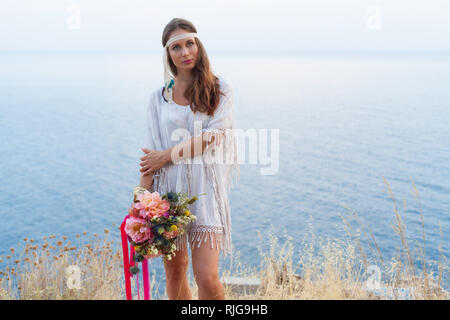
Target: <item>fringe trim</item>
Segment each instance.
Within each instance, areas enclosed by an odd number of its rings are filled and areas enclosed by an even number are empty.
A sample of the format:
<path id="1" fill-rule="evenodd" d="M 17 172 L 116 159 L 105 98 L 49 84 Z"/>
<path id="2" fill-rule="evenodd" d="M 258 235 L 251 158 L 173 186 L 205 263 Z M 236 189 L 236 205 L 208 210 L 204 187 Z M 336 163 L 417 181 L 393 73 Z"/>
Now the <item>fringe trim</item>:
<path id="1" fill-rule="evenodd" d="M 187 249 L 187 244 L 188 242 L 191 249 L 195 247 L 200 248 L 201 244 L 208 242 L 208 235 L 209 237 L 209 242 L 211 249 L 221 250 L 225 256 L 231 251 L 228 246 L 228 242 L 225 235 L 223 227 L 219 226 L 193 225 L 184 234 L 177 237 L 174 242 L 176 246 L 176 251 Z"/>
<path id="2" fill-rule="evenodd" d="M 152 186 L 151 186 L 149 190 L 150 192 L 154 192 L 156 191 L 162 195 L 173 190 L 168 190 L 167 171 L 171 164 L 168 164 L 163 167 L 154 173 Z"/>
<path id="3" fill-rule="evenodd" d="M 185 249 L 183 248 L 187 248 L 188 232 L 186 231 L 185 233 L 176 237 L 174 242 L 176 246 L 176 251 L 179 251 Z"/>
<path id="4" fill-rule="evenodd" d="M 190 136 L 189 139 L 203 135 L 205 135 L 207 141 L 211 142 L 213 136 L 215 139 L 214 143 L 209 143 L 203 153 L 193 158 L 188 158 L 181 160 L 176 164 L 181 163 L 186 165 L 188 171 L 193 164 L 202 164 L 206 167 L 212 167 L 216 169 L 220 167 L 229 169 L 225 177 L 228 188 L 227 192 L 230 191 L 231 187 L 235 185 L 239 182 L 240 174 L 240 167 L 239 163 L 237 138 L 234 133 L 234 129 L 208 129 L 204 128 L 197 134 Z M 189 172 L 187 174 L 189 177 Z"/>
<path id="5" fill-rule="evenodd" d="M 224 236 L 224 232 L 223 227 L 219 226 L 195 225 L 190 228 L 189 234 L 189 240 L 191 248 L 195 247 L 199 248 L 202 243 L 207 243 L 208 237 L 209 236 L 211 249 L 222 250 L 225 255 L 228 253 Z"/>
<path id="6" fill-rule="evenodd" d="M 237 145 L 236 138 L 232 129 L 202 129 L 201 133 L 206 132 L 209 134 L 221 135 L 217 142 L 211 143 L 206 149 L 203 154 L 193 159 L 186 159 L 180 162 L 186 166 L 187 190 L 189 196 L 192 196 L 192 165 L 198 164 L 202 164 L 204 168 L 207 181 L 211 184 L 216 202 L 221 221 L 221 227 L 213 226 L 193 225 L 188 232 L 178 237 L 175 241 L 177 247 L 177 251 L 183 249 L 188 237 L 191 245 L 196 242 L 199 245 L 202 241 L 206 242 L 208 233 L 210 236 L 211 248 L 216 241 L 216 248 L 220 247 L 225 255 L 232 253 L 230 208 L 229 207 L 228 194 L 233 184 L 233 178 L 234 176 L 236 185 L 240 177 L 240 167 L 238 162 Z M 173 190 L 168 190 L 167 171 L 170 163 L 156 172 L 153 179 L 153 183 L 149 191 L 153 192 L 158 191 L 161 195 Z M 227 169 L 226 176 L 218 175 L 217 171 L 223 168 Z"/>
<path id="7" fill-rule="evenodd" d="M 220 237 L 221 246 L 225 255 L 232 253 L 231 234 L 231 222 L 228 195 L 233 182 L 233 175 L 236 179 L 235 182 L 238 182 L 240 175 L 240 169 L 238 161 L 236 138 L 232 129 L 202 129 L 202 132 L 197 135 L 198 136 L 206 132 L 209 139 L 215 134 L 216 142 L 209 144 L 203 154 L 199 157 L 205 171 L 205 177 L 212 187 L 223 230 Z M 186 161 L 186 168 L 188 179 L 188 190 L 191 192 L 190 182 L 192 161 Z M 218 173 L 222 168 L 227 170 L 224 176 Z M 194 160 L 194 164 L 199 163 Z"/>

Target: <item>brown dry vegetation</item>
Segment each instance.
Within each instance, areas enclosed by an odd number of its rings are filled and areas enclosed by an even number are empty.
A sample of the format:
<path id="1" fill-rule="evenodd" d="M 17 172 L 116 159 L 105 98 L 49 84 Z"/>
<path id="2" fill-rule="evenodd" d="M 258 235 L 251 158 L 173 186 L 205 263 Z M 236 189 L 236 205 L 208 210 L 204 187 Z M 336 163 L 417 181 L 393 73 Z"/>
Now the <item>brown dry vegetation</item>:
<path id="1" fill-rule="evenodd" d="M 422 243 L 412 248 L 407 240 L 406 229 L 389 184 L 385 182 L 394 204 L 394 222 L 392 226 L 399 239 L 400 248 L 397 255 L 388 261 L 383 256 L 370 229 L 363 224 L 357 214 L 351 210 L 342 219 L 349 236 L 347 240 L 317 238 L 311 228 L 306 241 L 302 243 L 298 260 L 294 260 L 294 248 L 290 237 L 281 245 L 277 237 L 271 235 L 269 243 L 263 243 L 270 248 L 260 248 L 260 265 L 257 269 L 242 266 L 237 255 L 237 261 L 233 261 L 233 266 L 223 271 L 222 275 L 253 277 L 261 279 L 261 286 L 253 293 L 244 295 L 233 292 L 230 287 L 225 287 L 227 299 L 427 299 L 449 299 L 449 293 L 441 288 L 446 286 L 448 279 L 448 264 L 441 247 L 439 260 L 430 268 L 430 262 L 426 260 L 424 221 L 417 190 L 413 184 L 414 189 L 419 205 L 423 230 Z M 109 232 L 106 228 L 102 237 L 96 235 L 86 242 L 87 234 L 77 235 L 74 244 L 65 237 L 59 239 L 54 236 L 45 237 L 40 241 L 24 238 L 22 250 L 11 248 L 7 255 L 0 257 L 0 299 L 87 299 L 124 299 L 125 295 L 121 247 L 119 241 L 109 240 Z M 383 277 L 379 279 L 382 291 L 367 287 L 368 271 L 371 265 L 376 265 L 382 272 Z M 66 273 L 70 265 L 80 266 L 80 289 L 70 289 L 67 281 L 70 275 Z M 154 292 L 165 283 L 157 283 L 154 274 L 150 282 Z M 195 282 L 190 279 L 194 299 L 198 297 Z M 363 249 L 362 239 L 368 242 L 368 251 Z M 354 222 L 359 226 L 358 233 L 354 231 Z M 152 299 L 166 299 L 155 294 Z M 135 281 L 131 282 L 135 291 Z M 430 270 L 437 270 L 436 275 Z"/>

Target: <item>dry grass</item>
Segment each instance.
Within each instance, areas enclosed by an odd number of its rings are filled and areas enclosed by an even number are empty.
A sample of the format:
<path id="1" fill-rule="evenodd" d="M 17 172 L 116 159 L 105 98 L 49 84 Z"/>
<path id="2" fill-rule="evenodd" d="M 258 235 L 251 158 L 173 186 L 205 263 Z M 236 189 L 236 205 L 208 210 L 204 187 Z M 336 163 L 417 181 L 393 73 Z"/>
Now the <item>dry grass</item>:
<path id="1" fill-rule="evenodd" d="M 107 239 L 108 230 L 105 230 L 105 238 L 94 234 L 94 239 L 84 244 L 81 240 L 86 234 L 76 236 L 78 244 L 74 245 L 65 237 L 58 239 L 52 235 L 43 239 L 39 246 L 35 240 L 24 238 L 24 246 L 19 256 L 14 248 L 10 248 L 11 254 L 7 256 L 7 266 L 0 276 L 0 299 L 30 299 L 35 300 L 62 299 L 66 300 L 75 299 L 81 300 L 96 299 L 121 299 L 122 281 L 120 267 L 122 256 L 116 243 Z M 68 266 L 76 265 L 80 267 L 80 289 L 73 288 L 69 290 L 68 281 L 70 275 L 66 274 Z"/>
<path id="2" fill-rule="evenodd" d="M 412 248 L 408 239 L 404 222 L 397 207 L 397 203 L 389 183 L 383 179 L 394 206 L 393 230 L 398 237 L 400 246 L 397 254 L 388 261 L 384 257 L 370 228 L 366 226 L 356 212 L 348 208 L 347 216 L 341 216 L 348 236 L 348 240 L 334 239 L 318 239 L 314 233 L 311 219 L 308 230 L 300 249 L 299 260 L 294 264 L 294 248 L 290 237 L 286 235 L 286 241 L 280 246 L 278 238 L 272 235 L 269 249 L 260 249 L 261 264 L 259 268 L 241 268 L 233 272 L 227 272 L 226 276 L 231 274 L 262 279 L 262 285 L 256 293 L 244 296 L 235 294 L 227 289 L 228 299 L 316 299 L 417 299 L 421 300 L 428 299 L 448 300 L 450 295 L 443 287 L 448 289 L 448 262 L 442 250 L 442 242 L 439 248 L 439 261 L 429 261 L 426 256 L 426 243 L 424 219 L 418 191 L 412 180 L 412 187 L 418 205 L 422 227 L 422 244 L 418 243 Z M 406 204 L 404 199 L 403 207 L 406 212 Z M 367 243 L 364 250 L 363 241 Z M 431 270 L 437 270 L 436 274 Z"/>
<path id="3" fill-rule="evenodd" d="M 364 225 L 356 213 L 349 209 L 347 215 L 341 217 L 348 233 L 348 239 L 320 239 L 315 236 L 311 220 L 305 239 L 299 247 L 299 259 L 295 260 L 292 239 L 287 236 L 285 241 L 281 244 L 276 236 L 270 236 L 270 241 L 259 241 L 263 244 L 259 249 L 261 262 L 259 267 L 246 267 L 241 264 L 239 255 L 235 256 L 230 267 L 221 273 L 224 277 L 231 275 L 261 278 L 261 285 L 257 291 L 248 295 L 237 294 L 225 286 L 227 299 L 377 299 L 449 299 L 450 295 L 443 289 L 448 281 L 448 263 L 440 245 L 439 260 L 430 268 L 430 262 L 426 259 L 424 221 L 418 193 L 413 182 L 413 187 L 419 206 L 423 231 L 421 244 L 411 248 L 406 233 L 406 228 L 389 184 L 385 182 L 394 204 L 394 222 L 392 226 L 399 239 L 400 249 L 392 259 L 388 260 L 384 257 L 370 229 Z M 73 244 L 65 237 L 58 239 L 54 236 L 43 238 L 39 245 L 32 239 L 24 239 L 24 245 L 19 256 L 18 250 L 11 248 L 9 254 L 0 258 L 0 299 L 125 299 L 121 246 L 118 241 L 108 240 L 109 231 L 105 229 L 105 234 L 101 236 L 96 235 L 88 241 L 86 233 L 76 236 L 77 245 Z M 67 268 L 72 265 L 80 266 L 80 289 L 69 289 Z M 166 285 L 156 281 L 154 273 L 151 279 L 152 292 L 158 292 L 158 287 Z M 197 288 L 191 278 L 193 298 L 197 299 Z M 153 299 L 163 299 L 167 297 L 153 294 Z M 377 278 L 376 271 L 380 271 L 383 277 Z M 362 241 L 366 241 L 368 245 L 363 249 Z M 432 269 L 437 270 L 437 274 L 432 273 Z M 131 281 L 135 292 L 135 282 Z"/>

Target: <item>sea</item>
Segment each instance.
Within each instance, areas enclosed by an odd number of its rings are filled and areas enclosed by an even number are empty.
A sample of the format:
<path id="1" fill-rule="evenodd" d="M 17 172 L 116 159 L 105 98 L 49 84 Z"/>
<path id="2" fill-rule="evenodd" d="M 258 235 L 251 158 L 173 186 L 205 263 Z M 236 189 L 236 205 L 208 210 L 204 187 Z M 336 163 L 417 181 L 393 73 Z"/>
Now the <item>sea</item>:
<path id="1" fill-rule="evenodd" d="M 369 244 L 374 238 L 386 261 L 401 253 L 401 239 L 395 230 L 397 212 L 401 217 L 410 248 L 425 248 L 426 259 L 431 263 L 448 259 L 450 238 L 450 52 L 312 52 L 257 54 L 218 53 L 209 53 L 212 71 L 227 78 L 233 87 L 237 127 L 257 137 L 257 144 L 244 140 L 245 154 L 241 154 L 240 178 L 230 191 L 233 257 L 221 258 L 221 272 L 239 263 L 247 268 L 258 268 L 270 250 L 274 236 L 280 244 L 292 243 L 294 262 L 302 256 L 303 244 L 314 238 L 351 240 Z M 72 239 L 84 232 L 104 236 L 104 229 L 110 229 L 109 238 L 120 242 L 119 227 L 131 203 L 133 187 L 139 184 L 139 164 L 146 138 L 146 109 L 151 92 L 163 84 L 162 55 L 153 52 L 0 52 L 0 254 L 3 258 L 25 238 L 38 240 L 51 235 Z M 164 281 L 164 270 L 160 259 L 151 262 L 151 269 L 157 280 Z M 158 290 L 163 294 L 163 283 Z"/>

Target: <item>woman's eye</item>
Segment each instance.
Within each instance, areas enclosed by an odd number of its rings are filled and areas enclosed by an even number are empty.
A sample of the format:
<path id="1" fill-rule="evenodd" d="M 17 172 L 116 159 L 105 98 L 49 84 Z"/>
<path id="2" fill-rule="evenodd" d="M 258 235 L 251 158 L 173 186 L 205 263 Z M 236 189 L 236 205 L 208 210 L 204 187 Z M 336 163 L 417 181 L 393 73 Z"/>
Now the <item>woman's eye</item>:
<path id="1" fill-rule="evenodd" d="M 172 48 L 175 50 L 179 49 L 179 45 L 177 45 Z M 195 44 L 191 41 L 187 43 L 187 44 L 191 46 L 191 45 Z"/>

